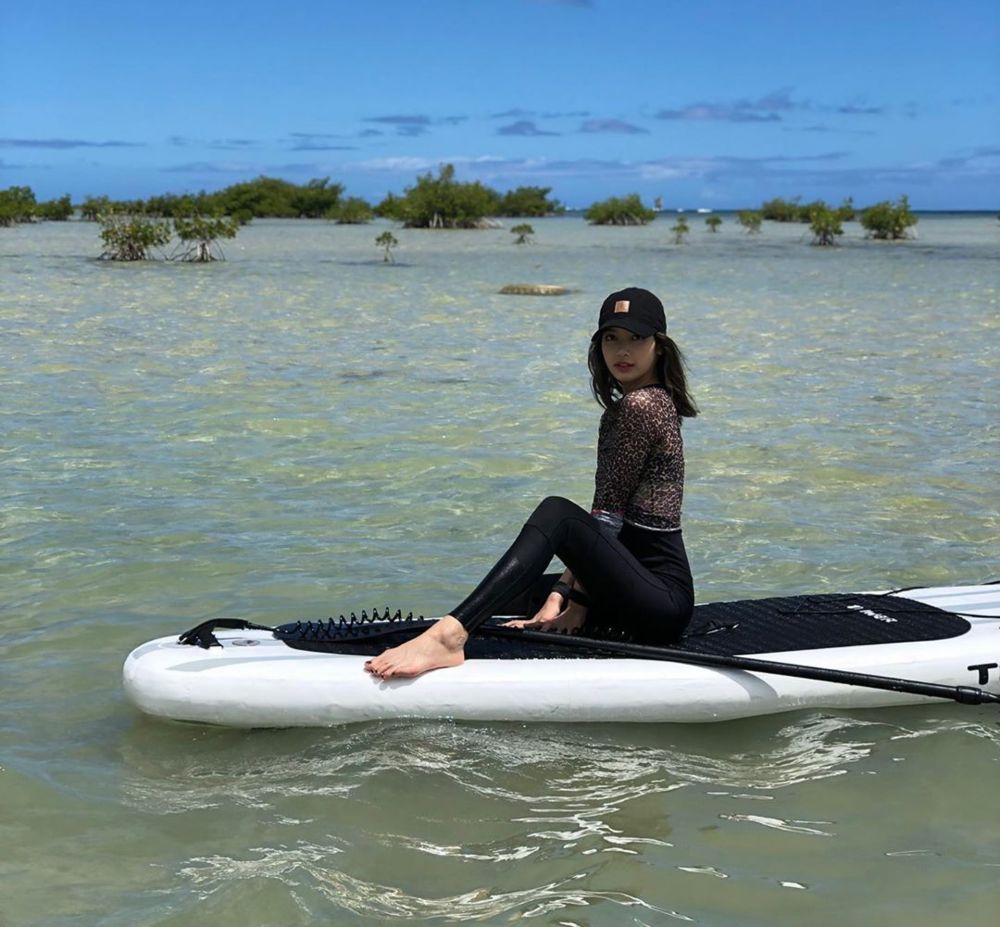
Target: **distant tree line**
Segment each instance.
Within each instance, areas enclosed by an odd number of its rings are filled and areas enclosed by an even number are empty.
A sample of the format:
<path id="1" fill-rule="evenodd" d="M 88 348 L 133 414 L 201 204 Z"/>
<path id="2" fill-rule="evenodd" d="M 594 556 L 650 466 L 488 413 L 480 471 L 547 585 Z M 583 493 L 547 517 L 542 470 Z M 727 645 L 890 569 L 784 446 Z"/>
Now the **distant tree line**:
<path id="1" fill-rule="evenodd" d="M 202 242 L 229 236 L 227 223 L 244 224 L 255 218 L 321 218 L 342 224 L 367 223 L 377 216 L 396 221 L 409 228 L 473 228 L 491 225 L 491 217 L 537 217 L 564 212 L 564 206 L 550 197 L 551 187 L 523 186 L 501 193 L 479 182 L 459 182 L 453 165 L 445 164 L 434 174 L 421 175 L 401 194 L 390 193 L 379 203 L 371 204 L 359 197 L 344 197 L 345 187 L 325 176 L 300 184 L 264 176 L 209 193 L 159 195 L 144 200 L 114 201 L 105 196 L 89 196 L 78 205 L 82 219 L 107 224 L 110 215 L 175 221 L 175 234 L 184 229 L 193 234 L 191 222 L 200 221 L 197 231 L 214 230 L 221 234 L 197 239 Z M 759 209 L 738 211 L 737 223 L 749 233 L 760 233 L 763 221 L 809 223 L 816 244 L 833 244 L 843 232 L 842 223 L 859 219 L 868 237 L 889 240 L 907 238 L 917 221 L 904 194 L 896 203 L 884 201 L 857 212 L 850 197 L 834 208 L 820 200 L 802 204 L 799 197 L 766 200 Z M 38 204 L 31 187 L 11 187 L 0 192 L 0 227 L 41 220 L 64 221 L 75 211 L 69 196 Z M 600 225 L 642 225 L 654 220 L 658 212 L 645 206 L 637 193 L 593 203 L 583 214 L 588 223 Z M 690 229 L 673 229 L 679 243 Z M 116 227 L 128 227 L 128 222 L 118 221 Z M 719 225 L 709 223 L 709 229 L 715 231 Z M 206 260 L 204 246 L 197 249 Z"/>
<path id="2" fill-rule="evenodd" d="M 811 223 L 816 214 L 825 211 L 832 212 L 841 222 L 854 220 L 856 215 L 852 197 L 846 198 L 840 206 L 833 208 L 823 201 L 819 200 L 804 204 L 800 203 L 801 196 L 786 200 L 779 197 L 765 201 L 761 206 L 760 211 L 763 219 L 780 222 L 797 222 L 806 224 Z"/>
<path id="3" fill-rule="evenodd" d="M 464 228 L 480 226 L 488 217 L 538 217 L 563 212 L 565 207 L 549 196 L 552 188 L 524 186 L 502 193 L 480 183 L 457 182 L 453 165 L 443 165 L 437 176 L 423 175 L 401 195 L 390 194 L 377 205 L 358 197 L 344 197 L 345 187 L 326 178 L 313 179 L 302 185 L 265 175 L 212 193 L 166 194 L 135 200 L 113 200 L 106 196 L 88 196 L 78 204 L 82 220 L 95 221 L 111 213 L 167 219 L 189 215 L 228 216 L 242 225 L 256 218 L 322 218 L 342 224 L 366 223 L 378 216 L 401 222 L 407 228 Z M 70 218 L 75 210 L 68 195 L 49 203 L 38 203 L 30 187 L 12 187 L 0 193 L 0 225 Z"/>
<path id="4" fill-rule="evenodd" d="M 194 194 L 164 194 L 144 200 L 113 201 L 106 197 L 88 197 L 81 204 L 81 217 L 96 222 L 100 216 L 112 212 L 169 219 L 192 214 L 211 216 L 228 216 L 243 225 L 255 218 L 323 218 L 342 205 L 343 184 L 331 183 L 329 178 L 317 178 L 300 185 L 279 179 L 262 176 L 252 181 L 238 183 L 212 193 L 202 192 Z"/>
<path id="5" fill-rule="evenodd" d="M 736 215 L 738 224 L 749 234 L 761 233 L 763 220 L 808 223 L 813 234 L 813 244 L 832 245 L 843 232 L 842 223 L 858 219 L 868 238 L 890 240 L 910 238 L 910 229 L 919 221 L 910 209 L 907 196 L 903 195 L 896 203 L 884 201 L 865 208 L 858 214 L 849 196 L 840 206 L 832 207 L 820 199 L 803 205 L 798 197 L 789 200 L 778 198 L 765 201 L 758 210 L 739 210 Z M 616 225 L 643 225 L 656 218 L 657 212 L 644 206 L 637 193 L 624 197 L 615 197 L 593 204 L 583 215 L 590 224 Z M 681 244 L 690 230 L 685 222 L 679 220 L 672 228 L 675 243 Z M 721 222 L 705 220 L 709 231 L 716 232 Z"/>

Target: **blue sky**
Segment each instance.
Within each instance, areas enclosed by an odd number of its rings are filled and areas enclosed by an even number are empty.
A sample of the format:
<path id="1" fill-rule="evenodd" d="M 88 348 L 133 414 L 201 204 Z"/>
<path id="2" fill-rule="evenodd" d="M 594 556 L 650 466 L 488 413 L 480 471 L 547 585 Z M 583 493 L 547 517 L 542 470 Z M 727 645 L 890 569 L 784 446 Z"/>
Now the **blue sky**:
<path id="1" fill-rule="evenodd" d="M 27 183 L 42 198 L 106 193 L 119 198 L 217 188 L 266 173 L 298 182 L 326 175 L 368 200 L 405 189 L 418 174 L 452 162 L 460 179 L 479 179 L 502 190 L 524 184 L 548 186 L 569 206 L 584 206 L 604 196 L 638 192 L 648 201 L 659 195 L 668 207 L 756 205 L 774 195 L 839 200 L 851 194 L 859 205 L 908 193 L 914 206 L 925 208 L 1000 208 L 1000 4 L 977 0 L 842 0 L 828 4 L 758 0 L 446 0 L 355 2 L 224 0 L 159 3 L 37 0 L 0 8 L 0 187 Z"/>

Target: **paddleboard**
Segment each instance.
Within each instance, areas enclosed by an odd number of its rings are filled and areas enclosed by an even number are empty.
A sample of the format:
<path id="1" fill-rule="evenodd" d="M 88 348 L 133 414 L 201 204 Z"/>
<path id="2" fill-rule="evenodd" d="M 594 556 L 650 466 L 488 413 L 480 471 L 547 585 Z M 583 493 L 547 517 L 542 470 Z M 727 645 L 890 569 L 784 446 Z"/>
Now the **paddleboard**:
<path id="1" fill-rule="evenodd" d="M 212 621 L 182 636 L 163 637 L 138 646 L 126 659 L 123 670 L 126 695 L 141 712 L 163 719 L 240 727 L 314 727 L 391 718 L 569 722 L 709 722 L 814 708 L 874 708 L 934 701 L 926 696 L 727 667 L 670 662 L 672 652 L 711 658 L 750 654 L 757 659 L 1000 693 L 1000 584 L 922 588 L 878 594 L 805 595 L 700 605 L 684 638 L 662 651 L 664 659 L 637 659 L 597 647 L 581 648 L 554 635 L 531 641 L 498 630 L 499 617 L 468 642 L 465 664 L 409 679 L 381 681 L 363 672 L 366 658 L 412 635 L 424 625 L 384 613 L 333 621 L 298 621 L 271 630 L 252 626 L 226 628 Z"/>

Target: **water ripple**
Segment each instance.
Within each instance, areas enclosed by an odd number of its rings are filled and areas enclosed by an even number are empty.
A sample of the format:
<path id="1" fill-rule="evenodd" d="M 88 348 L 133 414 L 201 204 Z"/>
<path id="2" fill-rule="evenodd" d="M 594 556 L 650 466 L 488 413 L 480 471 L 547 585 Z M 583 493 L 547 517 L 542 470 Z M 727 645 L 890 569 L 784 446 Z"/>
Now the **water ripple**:
<path id="1" fill-rule="evenodd" d="M 522 917 L 531 918 L 568 909 L 607 904 L 689 921 L 694 919 L 676 911 L 653 904 L 626 892 L 594 890 L 572 884 L 587 878 L 582 872 L 565 879 L 543 882 L 524 889 L 505 891 L 483 887 L 471 891 L 436 897 L 405 891 L 396 886 L 358 877 L 331 866 L 329 860 L 339 852 L 337 848 L 302 845 L 291 848 L 256 848 L 257 858 L 235 858 L 216 856 L 193 859 L 180 871 L 205 897 L 234 881 L 276 879 L 301 893 L 304 889 L 319 894 L 338 908 L 368 917 L 395 918 L 432 918 L 450 922 L 492 919 L 518 911 Z"/>

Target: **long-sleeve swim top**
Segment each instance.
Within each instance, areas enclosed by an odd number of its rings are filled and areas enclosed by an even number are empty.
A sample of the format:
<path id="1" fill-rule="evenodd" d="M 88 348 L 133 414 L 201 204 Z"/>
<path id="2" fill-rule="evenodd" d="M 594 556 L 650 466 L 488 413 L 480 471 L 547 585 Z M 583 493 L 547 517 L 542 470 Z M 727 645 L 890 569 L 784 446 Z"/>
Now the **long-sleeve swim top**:
<path id="1" fill-rule="evenodd" d="M 661 386 L 649 386 L 630 392 L 620 399 L 614 408 L 605 411 L 600 421 L 593 515 L 618 534 L 624 521 L 639 528 L 657 531 L 680 531 L 684 476 L 684 457 L 679 417 L 670 393 Z"/>

